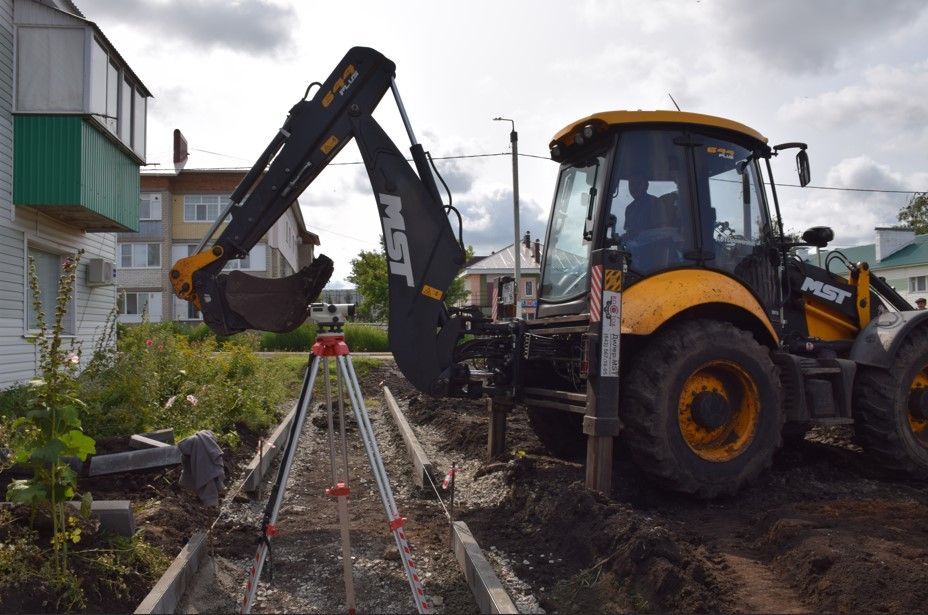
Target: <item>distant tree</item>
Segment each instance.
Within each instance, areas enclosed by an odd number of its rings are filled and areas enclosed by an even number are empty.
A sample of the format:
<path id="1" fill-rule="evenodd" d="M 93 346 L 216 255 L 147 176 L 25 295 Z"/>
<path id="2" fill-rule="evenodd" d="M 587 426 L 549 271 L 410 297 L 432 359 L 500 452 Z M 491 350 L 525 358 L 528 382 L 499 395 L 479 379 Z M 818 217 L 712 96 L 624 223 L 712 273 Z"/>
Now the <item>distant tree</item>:
<path id="1" fill-rule="evenodd" d="M 361 320 L 373 321 L 386 320 L 388 316 L 388 302 L 389 298 L 386 257 L 382 244 L 380 250 L 361 251 L 356 258 L 351 260 L 351 273 L 347 276 L 347 280 L 355 285 L 361 298 L 357 316 Z"/>
<path id="2" fill-rule="evenodd" d="M 445 303 L 449 306 L 454 306 L 460 304 L 465 304 L 469 298 L 470 292 L 466 287 L 466 276 L 460 275 L 453 280 L 446 293 L 445 298 Z M 468 245 L 466 249 L 465 263 L 470 261 L 474 256 L 474 246 Z"/>
<path id="3" fill-rule="evenodd" d="M 346 279 L 356 286 L 362 300 L 358 308 L 358 318 L 362 320 L 375 321 L 387 320 L 389 315 L 389 290 L 386 253 L 382 243 L 380 250 L 361 251 L 356 258 L 351 260 L 351 272 Z M 469 293 L 465 286 L 466 280 L 464 276 L 459 276 L 453 280 L 445 295 L 445 303 L 450 306 L 467 300 Z M 473 246 L 467 246 L 466 259 L 472 258 L 474 254 Z"/>
<path id="4" fill-rule="evenodd" d="M 901 209 L 897 216 L 899 221 L 909 228 L 914 229 L 915 233 L 919 235 L 928 233 L 928 193 L 920 193 L 913 195 L 906 206 Z"/>

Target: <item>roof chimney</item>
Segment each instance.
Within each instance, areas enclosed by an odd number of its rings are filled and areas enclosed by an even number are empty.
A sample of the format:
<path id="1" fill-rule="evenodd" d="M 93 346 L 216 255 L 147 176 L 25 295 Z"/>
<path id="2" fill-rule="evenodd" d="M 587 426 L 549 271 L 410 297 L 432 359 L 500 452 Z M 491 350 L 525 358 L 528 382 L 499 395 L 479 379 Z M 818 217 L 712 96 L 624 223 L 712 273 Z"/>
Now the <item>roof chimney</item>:
<path id="1" fill-rule="evenodd" d="M 178 171 L 183 168 L 188 158 L 188 143 L 178 128 L 173 131 L 173 160 L 175 167 Z"/>
<path id="2" fill-rule="evenodd" d="M 533 253 L 534 259 L 537 264 L 540 264 L 541 254 L 540 250 L 541 248 L 540 244 L 540 240 L 536 238 L 534 244 L 534 248 Z"/>
<path id="3" fill-rule="evenodd" d="M 530 231 L 526 231 L 526 232 L 523 238 L 523 245 L 527 248 L 531 248 L 531 246 Z"/>
<path id="4" fill-rule="evenodd" d="M 879 263 L 913 242 L 915 237 L 915 231 L 907 228 L 900 228 L 876 227 L 875 256 L 875 261 Z"/>

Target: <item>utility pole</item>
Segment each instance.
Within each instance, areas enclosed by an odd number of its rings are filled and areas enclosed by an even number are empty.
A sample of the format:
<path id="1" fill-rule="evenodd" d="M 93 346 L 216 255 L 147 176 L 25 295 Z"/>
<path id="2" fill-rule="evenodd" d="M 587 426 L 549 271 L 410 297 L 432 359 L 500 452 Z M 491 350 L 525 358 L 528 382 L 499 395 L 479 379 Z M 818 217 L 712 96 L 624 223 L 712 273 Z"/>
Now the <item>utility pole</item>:
<path id="1" fill-rule="evenodd" d="M 512 156 L 513 180 L 513 208 L 514 230 L 514 268 L 515 288 L 514 299 L 516 303 L 515 315 L 517 319 L 522 317 L 522 306 L 520 298 L 521 293 L 521 282 L 520 259 L 521 252 L 520 243 L 519 200 L 518 169 L 518 134 L 515 129 L 514 120 L 497 116 L 493 121 L 509 121 L 511 125 L 510 137 Z"/>

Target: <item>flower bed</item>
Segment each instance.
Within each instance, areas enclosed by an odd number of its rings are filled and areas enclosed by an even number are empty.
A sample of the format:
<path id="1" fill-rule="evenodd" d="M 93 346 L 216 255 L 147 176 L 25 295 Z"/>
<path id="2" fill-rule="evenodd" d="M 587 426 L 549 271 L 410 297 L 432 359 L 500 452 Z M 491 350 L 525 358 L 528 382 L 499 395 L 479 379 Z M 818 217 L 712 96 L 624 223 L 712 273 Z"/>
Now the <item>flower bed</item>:
<path id="1" fill-rule="evenodd" d="M 0 487 L 15 507 L 0 510 L 0 612 L 44 612 L 67 611 L 107 612 L 132 610 L 182 547 L 163 535 L 194 525 L 210 516 L 196 501 L 196 496 L 177 487 L 177 467 L 95 479 L 80 479 L 69 458 L 83 462 L 96 452 L 98 439 L 105 449 L 135 433 L 171 426 L 179 439 L 202 429 L 210 429 L 227 451 L 226 462 L 247 457 L 257 439 L 277 418 L 282 405 L 298 384 L 303 366 L 298 362 L 261 361 L 248 346 L 231 342 L 217 355 L 215 339 L 193 342 L 175 334 L 170 324 L 144 324 L 122 329 L 115 344 L 115 310 L 95 349 L 66 347 L 60 332 L 81 254 L 64 263 L 55 313 L 47 328 L 40 300 L 34 301 L 40 329 L 35 341 L 40 353 L 40 375 L 31 382 L 0 394 Z M 102 532 L 90 513 L 91 498 L 106 499 L 132 499 L 141 530 L 133 538 L 118 537 Z M 35 275 L 31 275 L 34 298 L 39 296 Z M 28 471 L 25 478 L 12 475 L 13 470 Z"/>

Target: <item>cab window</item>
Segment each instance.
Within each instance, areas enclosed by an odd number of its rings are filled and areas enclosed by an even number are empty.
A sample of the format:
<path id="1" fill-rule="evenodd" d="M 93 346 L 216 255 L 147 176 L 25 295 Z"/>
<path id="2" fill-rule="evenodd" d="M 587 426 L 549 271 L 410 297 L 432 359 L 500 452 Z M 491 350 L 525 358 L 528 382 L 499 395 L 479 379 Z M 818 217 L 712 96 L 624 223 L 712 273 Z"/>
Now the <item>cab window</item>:
<path id="1" fill-rule="evenodd" d="M 561 171 L 555 196 L 542 276 L 541 296 L 547 301 L 565 301 L 587 292 L 589 287 L 588 275 L 592 220 L 591 212 L 597 212 L 599 195 L 601 191 L 603 156 L 597 156 L 581 164 L 565 167 Z"/>
<path id="2" fill-rule="evenodd" d="M 629 268 L 634 273 L 645 275 L 664 269 L 684 264 L 683 254 L 692 249 L 694 236 L 691 221 L 693 209 L 686 169 L 687 151 L 673 141 L 682 134 L 677 130 L 625 130 L 620 136 L 610 192 L 609 215 L 605 222 L 605 245 L 621 248 L 628 254 Z"/>
<path id="3" fill-rule="evenodd" d="M 751 151 L 737 144 L 700 135 L 698 145 L 694 147 L 695 164 L 700 206 L 701 251 L 708 267 L 729 272 L 744 280 L 767 302 L 772 301 L 776 293 L 775 262 L 770 248 L 772 232 L 762 196 L 762 185 L 756 162 Z"/>

